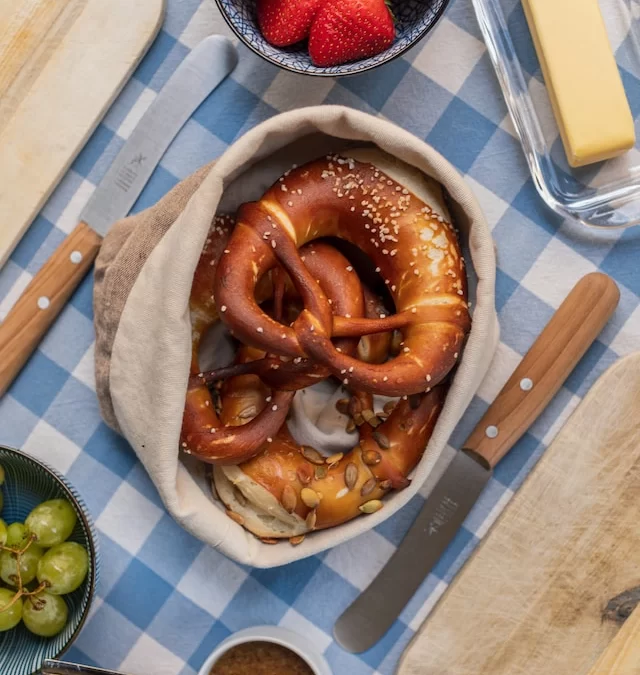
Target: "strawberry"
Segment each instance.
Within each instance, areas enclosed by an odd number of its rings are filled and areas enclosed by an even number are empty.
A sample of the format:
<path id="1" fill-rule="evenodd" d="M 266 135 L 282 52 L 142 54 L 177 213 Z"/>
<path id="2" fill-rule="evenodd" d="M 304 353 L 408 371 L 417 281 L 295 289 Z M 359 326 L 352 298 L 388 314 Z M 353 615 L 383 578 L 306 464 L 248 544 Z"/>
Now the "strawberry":
<path id="1" fill-rule="evenodd" d="M 385 50 L 394 42 L 395 32 L 393 17 L 384 0 L 325 0 L 315 15 L 309 35 L 309 52 L 312 62 L 318 66 L 332 66 L 372 56 Z"/>
<path id="2" fill-rule="evenodd" d="M 323 0 L 258 0 L 257 7 L 258 22 L 264 38 L 272 45 L 281 47 L 294 44 L 304 39 L 308 36 L 311 25 L 319 7 Z"/>

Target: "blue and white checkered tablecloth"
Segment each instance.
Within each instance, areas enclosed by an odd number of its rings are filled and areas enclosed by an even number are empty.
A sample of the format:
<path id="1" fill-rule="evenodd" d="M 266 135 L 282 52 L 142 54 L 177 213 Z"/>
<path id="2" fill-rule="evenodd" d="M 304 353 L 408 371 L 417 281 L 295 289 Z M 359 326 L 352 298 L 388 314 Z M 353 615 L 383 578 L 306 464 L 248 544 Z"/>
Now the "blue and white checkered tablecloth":
<path id="1" fill-rule="evenodd" d="M 341 612 L 371 580 L 397 546 L 424 499 L 420 496 L 374 531 L 316 557 L 274 570 L 255 570 L 235 564 L 182 531 L 166 513 L 156 491 L 128 445 L 101 422 L 94 391 L 93 366 L 92 280 L 87 278 L 0 405 L 0 442 L 21 448 L 62 470 L 84 495 L 99 529 L 103 559 L 102 582 L 91 618 L 68 655 L 69 660 L 122 670 L 135 675 L 194 675 L 213 648 L 230 633 L 255 624 L 279 624 L 307 634 L 324 653 L 337 675 L 393 674 L 401 652 L 455 574 L 528 473 L 566 417 L 605 368 L 640 345 L 640 239 L 636 233 L 598 237 L 577 231 L 545 208 L 535 190 L 468 0 L 455 0 L 432 36 L 404 56 L 373 72 L 342 80 L 305 78 L 280 71 L 241 47 L 239 68 L 202 105 L 171 146 L 135 207 L 137 211 L 155 202 L 180 179 L 219 154 L 245 131 L 277 112 L 311 104 L 340 103 L 386 117 L 438 148 L 465 175 L 491 223 L 498 251 L 497 304 L 502 331 L 501 345 L 489 375 L 451 440 L 453 448 L 464 439 L 577 278 L 597 268 L 615 277 L 623 294 L 616 315 L 547 410 L 499 466 L 492 481 L 449 549 L 382 642 L 359 657 L 346 653 L 332 640 L 332 625 Z M 0 273 L 0 318 L 4 316 L 29 280 L 77 222 L 78 213 L 142 114 L 182 58 L 207 34 L 227 31 L 211 0 L 169 0 L 164 27 L 152 48 Z M 640 83 L 630 75 L 625 79 L 636 116 L 640 104 Z M 525 25 L 520 6 L 514 5 L 511 25 Z"/>

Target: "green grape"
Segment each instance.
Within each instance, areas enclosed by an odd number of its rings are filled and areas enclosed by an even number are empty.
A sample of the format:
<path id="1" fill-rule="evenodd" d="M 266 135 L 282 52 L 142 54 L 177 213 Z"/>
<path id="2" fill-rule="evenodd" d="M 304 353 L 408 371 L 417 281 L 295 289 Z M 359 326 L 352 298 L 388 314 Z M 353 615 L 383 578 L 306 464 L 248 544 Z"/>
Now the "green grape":
<path id="1" fill-rule="evenodd" d="M 48 586 L 48 592 L 58 596 L 70 593 L 78 588 L 86 577 L 88 570 L 88 554 L 82 546 L 73 542 L 65 542 L 48 550 L 39 561 L 37 575 L 39 582 L 45 582 Z"/>
<path id="2" fill-rule="evenodd" d="M 17 549 L 22 549 L 28 543 L 29 537 L 29 532 L 24 524 L 18 522 L 10 524 L 7 528 L 7 540 L 5 546 Z"/>
<path id="3" fill-rule="evenodd" d="M 0 546 L 4 546 L 6 544 L 8 533 L 8 528 L 5 522 L 1 519 L 0 520 Z"/>
<path id="4" fill-rule="evenodd" d="M 24 601 L 22 618 L 27 629 L 36 635 L 43 637 L 51 637 L 57 634 L 65 627 L 68 617 L 68 609 L 64 600 L 59 596 L 43 591 L 34 596 L 30 596 Z"/>
<path id="5" fill-rule="evenodd" d="M 19 573 L 23 584 L 28 584 L 36 578 L 39 560 L 43 557 L 44 548 L 32 543 L 27 550 L 20 555 L 20 566 Z M 0 579 L 11 586 L 18 587 L 18 582 L 17 555 L 9 551 L 2 551 L 0 554 Z"/>
<path id="6" fill-rule="evenodd" d="M 25 520 L 25 524 L 30 531 L 36 535 L 38 544 L 45 547 L 52 547 L 65 541 L 71 534 L 75 526 L 77 519 L 75 511 L 69 502 L 63 499 L 55 499 L 43 503 L 35 507 Z"/>
<path id="7" fill-rule="evenodd" d="M 16 626 L 22 618 L 23 610 L 23 601 L 21 597 L 7 609 L 15 595 L 15 591 L 3 588 L 0 588 L 0 632 L 8 631 Z"/>

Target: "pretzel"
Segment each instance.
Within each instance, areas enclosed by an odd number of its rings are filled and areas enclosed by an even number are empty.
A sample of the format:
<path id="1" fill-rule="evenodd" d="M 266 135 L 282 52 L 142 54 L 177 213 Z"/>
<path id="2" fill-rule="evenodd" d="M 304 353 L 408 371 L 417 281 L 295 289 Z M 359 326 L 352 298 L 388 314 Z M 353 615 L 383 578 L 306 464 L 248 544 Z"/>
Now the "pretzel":
<path id="1" fill-rule="evenodd" d="M 296 358 L 288 361 L 264 355 L 253 360 L 243 360 L 232 365 L 205 372 L 199 374 L 207 385 L 232 377 L 248 374 L 258 375 L 262 381 L 270 387 L 291 391 L 296 391 L 312 385 L 330 375 L 329 370 L 306 359 Z M 312 254 L 303 257 L 307 266 L 314 273 L 326 276 L 322 286 L 331 289 L 336 298 L 341 293 L 352 293 L 352 299 L 358 299 L 362 295 L 364 299 L 364 313 L 366 317 L 377 317 L 380 313 L 388 311 L 380 297 L 374 293 L 365 285 L 361 285 L 357 276 L 344 277 L 342 273 L 344 258 L 335 256 L 335 249 L 323 243 L 312 243 L 305 246 L 305 252 Z M 392 347 L 392 333 L 386 332 L 362 337 L 358 340 L 346 339 L 335 339 L 335 346 L 344 353 L 352 355 L 357 344 L 357 355 L 360 360 L 372 363 L 380 363 L 385 361 Z M 359 301 L 350 307 L 352 316 L 356 316 L 362 312 Z M 328 269 L 337 273 L 334 277 L 328 274 Z M 336 304 L 336 311 L 340 311 L 342 305 Z M 282 301 L 287 293 L 284 286 Z M 277 294 L 277 287 L 274 287 L 274 299 Z"/>
<path id="2" fill-rule="evenodd" d="M 240 341 L 274 355 L 312 359 L 354 389 L 391 396 L 420 393 L 440 382 L 456 363 L 470 325 L 464 262 L 438 186 L 418 172 L 408 173 L 405 165 L 392 165 L 386 155 L 353 152 L 351 157 L 330 156 L 289 171 L 258 202 L 244 204 L 237 213 L 237 223 L 217 268 L 214 287 L 215 303 L 227 309 L 221 318 Z M 357 245 L 371 260 L 390 291 L 397 313 L 376 319 L 359 318 L 345 314 L 334 316 L 327 298 L 301 259 L 298 248 L 324 235 L 338 237 Z M 256 287 L 261 277 L 278 263 L 288 272 L 305 308 L 291 326 L 284 327 L 266 314 L 256 302 Z M 403 338 L 402 352 L 385 363 L 365 363 L 336 349 L 331 338 L 369 335 L 394 329 L 401 331 Z M 350 263 L 345 270 L 355 274 Z"/>
<path id="3" fill-rule="evenodd" d="M 225 247 L 233 224 L 232 218 L 216 218 L 196 269 L 190 299 L 190 309 L 192 324 L 192 359 L 180 440 L 181 450 L 209 463 L 239 463 L 258 453 L 265 442 L 274 437 L 284 424 L 296 389 L 312 384 L 330 375 L 327 368 L 298 359 L 288 362 L 278 360 L 264 360 L 267 380 L 270 375 L 275 386 L 281 381 L 295 383 L 288 390 L 276 389 L 269 394 L 269 405 L 242 427 L 231 427 L 224 424 L 217 415 L 209 386 L 215 380 L 230 374 L 225 368 L 217 373 L 203 373 L 199 366 L 199 352 L 202 339 L 208 330 L 220 317 L 211 292 L 216 266 Z M 309 268 L 338 311 L 362 316 L 364 309 L 362 286 L 357 276 L 349 274 L 344 269 L 348 262 L 335 248 L 322 243 L 312 243 L 302 251 L 307 254 Z M 344 338 L 336 341 L 336 345 L 348 354 L 355 354 L 358 343 L 358 338 Z M 258 297 L 264 299 L 274 293 L 269 277 L 263 277 L 258 288 Z M 221 305 L 221 314 L 226 309 Z"/>
<path id="4" fill-rule="evenodd" d="M 326 458 L 313 448 L 299 445 L 290 435 L 285 425 L 263 453 L 238 466 L 215 466 L 213 475 L 217 493 L 227 507 L 230 517 L 270 544 L 281 538 L 289 538 L 296 545 L 307 532 L 339 525 L 363 513 L 374 513 L 382 507 L 381 498 L 391 489 L 405 488 L 409 483 L 407 477 L 417 464 L 431 435 L 444 400 L 446 385 L 439 385 L 429 392 L 387 404 L 386 411 L 393 410 L 384 422 L 387 413 L 374 414 L 371 395 L 361 394 L 352 398 L 349 405 L 351 412 L 361 421 L 359 442 L 350 451 Z M 229 425 L 243 425 L 246 421 L 246 409 L 260 411 L 266 405 L 265 398 L 268 390 L 256 375 L 242 375 L 226 381 L 222 389 L 222 421 Z M 261 351 L 243 346 L 238 355 L 240 364 L 260 357 Z"/>

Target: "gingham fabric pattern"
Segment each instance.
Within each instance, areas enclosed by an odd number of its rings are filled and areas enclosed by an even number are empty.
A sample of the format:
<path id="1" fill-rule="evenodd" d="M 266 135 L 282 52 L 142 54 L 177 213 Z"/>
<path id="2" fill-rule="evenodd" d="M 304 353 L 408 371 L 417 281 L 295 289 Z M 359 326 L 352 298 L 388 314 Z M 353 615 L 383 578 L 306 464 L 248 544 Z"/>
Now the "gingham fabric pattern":
<path id="1" fill-rule="evenodd" d="M 420 496 L 374 531 L 321 555 L 279 569 L 255 570 L 233 563 L 181 530 L 166 513 L 154 488 L 128 445 L 101 422 L 94 391 L 93 366 L 92 279 L 87 277 L 7 395 L 0 400 L 0 443 L 22 448 L 63 472 L 84 496 L 99 529 L 103 562 L 101 583 L 92 616 L 66 658 L 137 675 L 194 675 L 213 648 L 230 633 L 255 624 L 287 625 L 311 638 L 338 675 L 393 674 L 402 650 L 591 384 L 612 362 L 640 347 L 640 240 L 637 233 L 598 235 L 564 222 L 545 207 L 535 190 L 468 0 L 455 0 L 431 36 L 404 56 L 372 72 L 342 80 L 306 78 L 279 70 L 240 46 L 240 65 L 197 111 L 169 149 L 134 209 L 150 206 L 180 179 L 216 156 L 244 132 L 275 113 L 301 106 L 325 103 L 344 104 L 389 118 L 436 147 L 466 176 L 492 226 L 498 252 L 497 303 L 502 332 L 501 343 L 489 375 L 451 439 L 451 450 L 462 442 L 571 287 L 583 274 L 599 269 L 611 275 L 620 284 L 621 300 L 617 313 L 548 408 L 500 465 L 484 494 L 442 559 L 379 645 L 359 656 L 346 653 L 331 639 L 335 619 L 377 573 L 399 543 L 423 501 Z M 0 273 L 0 316 L 4 316 L 29 280 L 75 225 L 80 210 L 142 114 L 182 58 L 200 39 L 213 32 L 229 33 L 211 0 L 169 0 L 164 26 L 152 48 Z M 510 2 L 510 25 L 522 34 L 521 46 L 535 84 L 541 82 L 519 3 Z M 635 113 L 640 106 L 640 82 L 627 72 L 624 79 Z"/>

